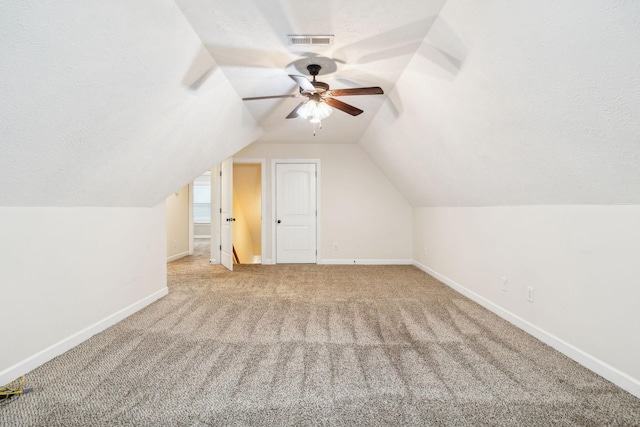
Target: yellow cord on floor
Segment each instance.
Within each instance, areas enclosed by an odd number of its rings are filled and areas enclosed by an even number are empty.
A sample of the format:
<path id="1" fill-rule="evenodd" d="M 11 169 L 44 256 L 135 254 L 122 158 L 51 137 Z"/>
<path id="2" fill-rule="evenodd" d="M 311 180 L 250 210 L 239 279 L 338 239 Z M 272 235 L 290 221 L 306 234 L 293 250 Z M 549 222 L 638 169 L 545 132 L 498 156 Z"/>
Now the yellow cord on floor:
<path id="1" fill-rule="evenodd" d="M 4 386 L 0 387 L 0 404 L 13 396 L 24 394 L 32 391 L 31 387 L 24 388 L 25 376 L 21 376 L 21 377 L 15 380 Z"/>

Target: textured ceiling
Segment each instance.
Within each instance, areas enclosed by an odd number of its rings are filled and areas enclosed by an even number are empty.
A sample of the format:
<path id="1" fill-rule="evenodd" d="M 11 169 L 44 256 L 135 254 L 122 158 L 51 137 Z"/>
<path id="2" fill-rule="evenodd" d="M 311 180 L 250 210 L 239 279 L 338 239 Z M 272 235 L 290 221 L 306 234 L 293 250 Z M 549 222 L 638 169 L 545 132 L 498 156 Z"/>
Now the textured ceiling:
<path id="1" fill-rule="evenodd" d="M 385 91 L 390 91 L 434 22 L 445 0 L 401 0 L 355 1 L 333 0 L 311 1 L 247 0 L 226 1 L 176 0 L 178 5 L 221 68 L 231 84 L 241 97 L 293 94 L 299 89 L 287 74 L 309 75 L 305 66 L 318 62 L 323 68 L 318 79 L 329 84 L 332 89 L 372 86 L 380 86 Z M 365 111 L 355 118 L 337 110 L 323 122 L 323 128 L 313 137 L 312 126 L 303 119 L 284 119 L 299 103 L 299 99 L 286 99 L 247 101 L 246 105 L 265 132 L 259 141 L 285 143 L 315 142 L 324 143 L 354 143 L 358 141 L 385 99 L 385 95 L 343 97 L 339 99 Z M 331 34 L 335 36 L 333 45 L 328 46 L 288 46 L 287 34 Z"/>
<path id="2" fill-rule="evenodd" d="M 88 2 L 78 0 L 57 4 L 46 2 L 0 2 L 0 96 L 0 206 L 152 206 L 220 161 L 254 141 L 300 143 L 359 143 L 414 206 L 470 206 L 548 204 L 640 204 L 640 3 L 603 0 L 538 1 L 478 0 L 397 1 L 159 0 Z M 300 100 L 290 99 L 243 102 L 241 97 L 296 93 L 297 88 L 287 74 L 302 74 L 307 64 L 318 61 L 325 67 L 319 78 L 336 88 L 380 85 L 386 95 L 340 98 L 366 111 L 356 118 L 336 110 L 314 138 L 308 121 L 283 119 Z M 292 50 L 285 42 L 289 33 L 334 33 L 336 42 L 330 47 Z"/>
<path id="3" fill-rule="evenodd" d="M 348 101 L 367 112 L 355 118 L 338 111 L 324 121 L 324 127 L 314 139 L 305 120 L 283 120 L 299 101 L 294 99 L 250 101 L 245 103 L 265 132 L 259 141 L 304 143 L 309 141 L 343 143 L 360 142 L 413 206 L 469 206 L 539 204 L 599 204 L 640 203 L 640 3 L 597 0 L 559 2 L 551 1 L 528 2 L 503 0 L 395 1 L 314 1 L 242 0 L 232 3 L 221 1 L 175 0 L 240 97 L 295 93 L 296 85 L 285 75 L 301 73 L 307 63 L 326 61 L 330 72 L 322 77 L 332 88 L 382 85 L 386 96 L 349 97 Z M 286 34 L 335 34 L 334 45 L 320 49 L 294 50 L 286 44 Z"/>

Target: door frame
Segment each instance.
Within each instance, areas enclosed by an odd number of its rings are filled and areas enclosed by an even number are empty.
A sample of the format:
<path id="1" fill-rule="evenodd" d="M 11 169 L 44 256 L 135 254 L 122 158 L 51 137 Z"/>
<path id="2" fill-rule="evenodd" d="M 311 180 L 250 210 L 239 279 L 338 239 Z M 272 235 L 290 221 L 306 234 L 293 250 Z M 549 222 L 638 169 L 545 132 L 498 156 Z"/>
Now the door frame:
<path id="1" fill-rule="evenodd" d="M 321 240 L 321 215 L 322 211 L 321 206 L 321 163 L 320 159 L 272 159 L 271 164 L 271 206 L 272 210 L 271 215 L 271 237 L 272 235 L 271 244 L 272 264 L 277 264 L 276 247 L 277 240 L 276 223 L 276 164 L 315 164 L 316 168 L 316 208 L 317 212 L 316 219 L 316 265 L 322 259 L 321 248 L 322 247 Z"/>
<path id="2" fill-rule="evenodd" d="M 266 262 L 265 252 L 266 246 L 266 234 L 267 226 L 266 228 L 267 212 L 266 179 L 266 159 L 262 158 L 237 158 L 233 157 L 233 164 L 261 164 L 261 264 L 270 264 L 270 262 Z"/>
<path id="3" fill-rule="evenodd" d="M 233 215 L 233 158 L 229 158 L 220 163 L 220 180 L 221 184 L 220 191 L 220 246 L 220 263 L 230 271 L 233 271 L 234 258 L 233 255 L 233 225 L 232 221 L 236 221 Z"/>
<path id="4" fill-rule="evenodd" d="M 210 248 L 210 264 L 221 264 L 221 253 L 220 249 L 221 239 L 220 232 L 221 216 L 220 212 L 221 202 L 221 181 L 220 177 L 221 169 L 221 164 L 218 164 L 211 168 L 211 221 L 210 225 L 211 229 Z"/>

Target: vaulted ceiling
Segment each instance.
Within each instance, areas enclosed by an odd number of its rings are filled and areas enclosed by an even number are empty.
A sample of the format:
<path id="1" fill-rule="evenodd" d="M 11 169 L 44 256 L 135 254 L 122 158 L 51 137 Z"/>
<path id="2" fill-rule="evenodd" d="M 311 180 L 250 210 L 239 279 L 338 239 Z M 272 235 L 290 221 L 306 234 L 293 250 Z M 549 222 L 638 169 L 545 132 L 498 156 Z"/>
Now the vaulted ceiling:
<path id="1" fill-rule="evenodd" d="M 360 1 L 326 0 L 318 1 L 240 0 L 232 1 L 175 0 L 240 97 L 298 94 L 298 85 L 287 76 L 291 74 L 309 76 L 307 65 L 316 63 L 322 67 L 318 79 L 330 85 L 332 89 L 379 86 L 387 93 L 392 89 L 436 20 L 446 0 Z M 337 110 L 324 121 L 322 130 L 314 137 L 310 123 L 301 119 L 286 120 L 285 117 L 302 101 L 298 99 L 282 99 L 247 101 L 246 105 L 266 133 L 260 138 L 261 142 L 294 143 L 356 143 L 383 103 L 385 96 L 347 96 L 339 99 L 364 110 L 363 114 L 353 117 Z M 290 45 L 287 36 L 292 34 L 305 35 L 334 35 L 333 42 L 329 46 L 307 45 Z"/>
<path id="2" fill-rule="evenodd" d="M 5 2 L 0 5 L 0 93 L 1 97 L 0 206 L 152 206 L 205 170 L 252 142 L 323 143 L 359 143 L 414 206 L 469 206 L 541 204 L 640 204 L 640 6 L 637 2 L 583 1 L 432 0 L 356 1 L 212 0 L 116 0 L 108 2 Z M 242 101 L 243 97 L 297 93 L 297 87 L 287 74 L 303 74 L 311 62 L 324 66 L 319 77 L 333 89 L 380 85 L 386 94 L 340 98 L 365 111 L 356 118 L 336 110 L 314 137 L 308 120 L 284 118 L 301 101 L 297 99 Z M 332 46 L 288 46 L 287 34 L 334 34 Z"/>

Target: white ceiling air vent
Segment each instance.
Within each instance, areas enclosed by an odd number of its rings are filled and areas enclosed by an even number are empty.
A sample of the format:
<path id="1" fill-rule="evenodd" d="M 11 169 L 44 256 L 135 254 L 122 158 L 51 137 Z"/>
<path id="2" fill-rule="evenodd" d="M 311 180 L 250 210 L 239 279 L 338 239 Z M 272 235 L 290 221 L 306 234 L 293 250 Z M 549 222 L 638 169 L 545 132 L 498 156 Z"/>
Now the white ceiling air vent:
<path id="1" fill-rule="evenodd" d="M 317 45 L 324 46 L 331 45 L 333 42 L 334 35 L 288 35 L 289 45 L 293 46 L 302 45 Z"/>

